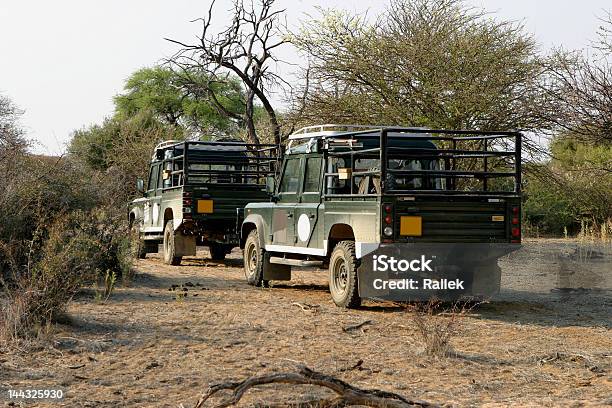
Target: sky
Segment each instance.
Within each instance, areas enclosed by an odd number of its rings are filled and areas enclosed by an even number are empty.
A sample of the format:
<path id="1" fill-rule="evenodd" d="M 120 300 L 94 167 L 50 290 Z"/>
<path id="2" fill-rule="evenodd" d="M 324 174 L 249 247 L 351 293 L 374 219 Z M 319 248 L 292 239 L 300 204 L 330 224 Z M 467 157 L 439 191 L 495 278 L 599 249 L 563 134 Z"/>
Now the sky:
<path id="1" fill-rule="evenodd" d="M 12 99 L 24 112 L 20 122 L 30 138 L 36 140 L 33 150 L 37 153 L 59 154 L 64 151 L 73 131 L 100 122 L 113 112 L 113 97 L 122 91 L 125 79 L 137 69 L 158 63 L 175 52 L 178 48 L 163 38 L 191 41 L 198 33 L 200 26 L 190 21 L 206 14 L 210 0 L 107 0 L 103 1 L 61 0 L 48 1 L 20 0 L 0 0 L 0 93 Z M 544 51 L 559 46 L 569 49 L 585 49 L 594 38 L 604 9 L 612 9 L 607 0 L 466 0 L 467 4 L 483 9 L 500 19 L 523 22 L 527 31 L 533 33 Z M 387 0 L 277 0 L 279 7 L 286 8 L 288 27 L 295 29 L 310 16 L 318 16 L 318 7 L 343 9 L 375 16 L 386 8 Z M 216 0 L 214 28 L 222 28 L 228 19 L 231 0 Z M 299 65 L 300 57 L 289 48 L 280 56 Z"/>

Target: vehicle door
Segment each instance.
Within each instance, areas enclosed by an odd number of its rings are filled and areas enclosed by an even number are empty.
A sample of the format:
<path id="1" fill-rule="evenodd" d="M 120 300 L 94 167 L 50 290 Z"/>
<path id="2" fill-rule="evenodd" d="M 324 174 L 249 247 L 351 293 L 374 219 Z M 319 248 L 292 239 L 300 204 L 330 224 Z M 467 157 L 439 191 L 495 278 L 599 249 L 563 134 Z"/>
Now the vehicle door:
<path id="1" fill-rule="evenodd" d="M 321 199 L 322 179 L 321 175 L 323 167 L 323 159 L 322 155 L 307 155 L 303 161 L 302 168 L 303 178 L 295 212 L 295 230 L 297 238 L 296 246 L 316 250 L 307 252 L 308 254 L 317 255 L 316 249 L 323 251 L 323 245 L 322 228 L 319 222 L 319 214 L 322 210 L 321 205 Z"/>
<path id="2" fill-rule="evenodd" d="M 153 163 L 150 168 L 149 177 L 145 194 L 146 200 L 144 204 L 144 211 L 143 224 L 146 231 L 150 232 L 154 231 L 157 226 L 157 221 L 159 217 L 159 207 L 157 207 L 157 215 L 155 212 L 155 202 L 157 201 L 156 197 L 158 188 L 157 188 L 159 179 L 160 167 L 161 167 L 160 163 Z"/>
<path id="3" fill-rule="evenodd" d="M 298 195 L 301 179 L 302 156 L 288 156 L 284 162 L 283 169 L 278 188 L 278 201 L 274 207 L 272 213 L 272 245 L 294 246 L 296 241 L 295 230 L 294 226 L 295 222 L 295 212 L 298 199 Z"/>

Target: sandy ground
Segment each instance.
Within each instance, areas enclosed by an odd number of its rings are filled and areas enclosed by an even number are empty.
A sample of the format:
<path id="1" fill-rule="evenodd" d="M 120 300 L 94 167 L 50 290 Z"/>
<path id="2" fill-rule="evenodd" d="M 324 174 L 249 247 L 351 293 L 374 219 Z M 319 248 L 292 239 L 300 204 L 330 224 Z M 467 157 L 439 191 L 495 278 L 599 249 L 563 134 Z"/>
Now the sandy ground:
<path id="1" fill-rule="evenodd" d="M 557 406 L 612 405 L 612 248 L 591 246 L 560 240 L 526 241 L 524 248 L 501 262 L 503 292 L 490 303 L 479 306 L 460 319 L 463 331 L 451 341 L 454 352 L 450 357 L 435 358 L 426 356 L 408 311 L 392 305 L 369 301 L 359 310 L 343 310 L 334 306 L 327 290 L 326 271 L 295 271 L 293 281 L 266 289 L 250 287 L 244 283 L 240 250 L 235 250 L 224 263 L 211 262 L 205 249 L 179 267 L 165 266 L 157 255 L 138 262 L 136 276 L 129 287 L 118 287 L 108 302 L 95 301 L 91 289 L 79 296 L 69 308 L 70 321 L 58 326 L 52 336 L 35 349 L 0 353 L 0 403 L 7 406 L 134 407 L 191 407 L 210 383 L 281 371 L 293 371 L 298 362 L 364 388 L 378 388 L 433 402 L 455 406 Z M 244 403 L 298 400 L 326 394 L 317 387 L 266 387 L 251 391 Z M 29 403 L 7 401 L 6 388 L 62 388 L 67 394 L 62 401 Z M 373 321 L 359 330 L 344 332 L 343 328 L 367 320 Z M 360 359 L 364 363 L 352 369 Z"/>

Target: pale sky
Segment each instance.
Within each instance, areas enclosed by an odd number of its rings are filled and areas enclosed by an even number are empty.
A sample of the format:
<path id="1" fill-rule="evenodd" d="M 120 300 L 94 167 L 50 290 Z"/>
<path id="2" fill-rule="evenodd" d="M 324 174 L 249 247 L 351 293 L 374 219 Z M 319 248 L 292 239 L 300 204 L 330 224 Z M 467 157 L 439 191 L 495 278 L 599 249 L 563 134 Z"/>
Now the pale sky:
<path id="1" fill-rule="evenodd" d="M 124 80 L 138 68 L 153 65 L 176 51 L 176 47 L 162 38 L 167 37 L 189 41 L 199 32 L 199 25 L 188 21 L 206 14 L 210 0 L 107 0 L 103 1 L 63 0 L 0 0 L 0 93 L 9 97 L 25 112 L 21 121 L 29 137 L 40 141 L 34 151 L 54 155 L 64 151 L 72 131 L 99 122 L 113 111 L 112 97 L 122 91 Z M 606 0 L 466 0 L 467 3 L 493 13 L 501 19 L 522 20 L 529 32 L 534 33 L 544 51 L 557 46 L 574 49 L 586 48 L 595 35 L 603 10 L 612 8 Z M 339 8 L 376 15 L 385 8 L 387 1 L 337 0 L 278 0 L 279 7 L 287 8 L 289 28 L 296 28 L 300 21 L 308 18 L 305 13 L 318 16 L 316 7 Z M 217 27 L 224 26 L 228 15 L 225 11 L 231 7 L 231 0 L 217 0 Z M 287 49 L 282 56 L 294 63 L 301 63 L 297 55 Z"/>

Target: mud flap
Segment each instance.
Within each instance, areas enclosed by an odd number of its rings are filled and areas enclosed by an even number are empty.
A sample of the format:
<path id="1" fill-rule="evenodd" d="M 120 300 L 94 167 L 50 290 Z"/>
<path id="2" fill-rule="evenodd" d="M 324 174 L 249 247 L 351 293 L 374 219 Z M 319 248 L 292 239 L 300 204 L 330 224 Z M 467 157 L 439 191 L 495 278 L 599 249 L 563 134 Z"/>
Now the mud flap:
<path id="1" fill-rule="evenodd" d="M 175 256 L 196 256 L 196 240 L 195 236 L 190 236 L 184 235 L 177 231 L 176 231 L 174 235 L 174 240 Z"/>
<path id="2" fill-rule="evenodd" d="M 291 280 L 291 268 L 289 265 L 275 264 L 269 262 L 270 256 L 269 252 L 264 254 L 263 280 L 267 281 L 272 280 L 288 281 Z"/>

